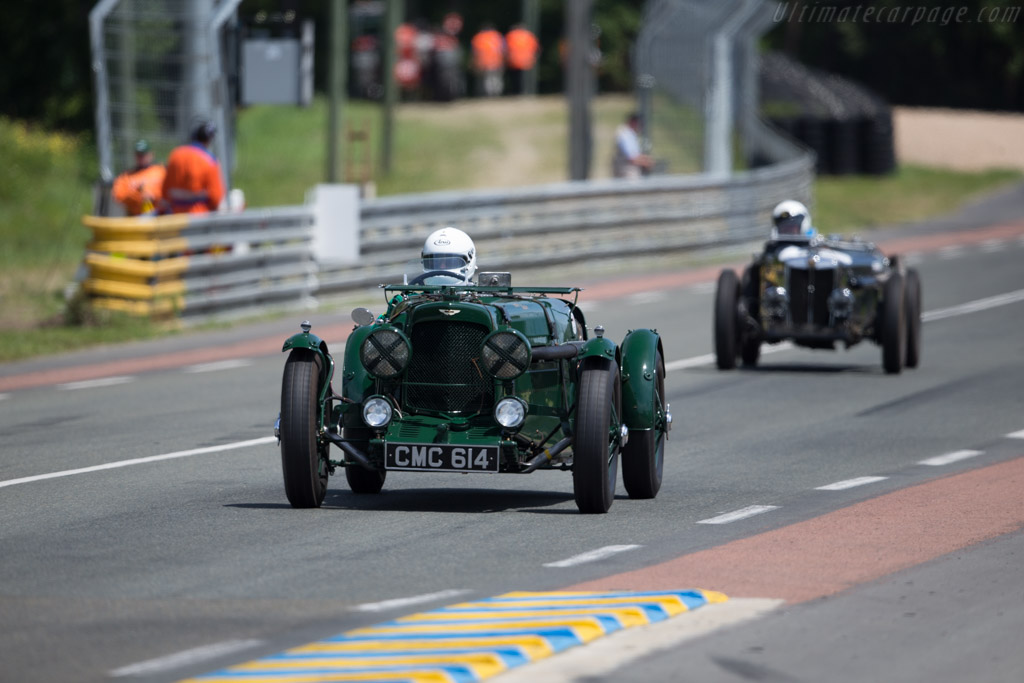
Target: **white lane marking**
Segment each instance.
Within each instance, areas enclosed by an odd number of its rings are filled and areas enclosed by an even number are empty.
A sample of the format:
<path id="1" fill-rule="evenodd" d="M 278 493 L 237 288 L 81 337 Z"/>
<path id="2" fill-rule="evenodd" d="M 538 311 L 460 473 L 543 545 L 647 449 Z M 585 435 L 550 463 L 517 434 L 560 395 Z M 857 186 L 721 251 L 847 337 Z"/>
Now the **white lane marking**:
<path id="1" fill-rule="evenodd" d="M 449 589 L 443 591 L 411 597 L 392 599 L 374 603 L 366 603 L 357 605 L 353 607 L 354 610 L 364 612 L 379 612 L 406 607 L 423 603 L 447 599 L 471 592 L 465 589 Z"/>
<path id="2" fill-rule="evenodd" d="M 882 481 L 888 478 L 884 476 L 866 476 L 837 482 L 827 485 L 818 487 L 814 490 L 833 491 L 844 490 Z"/>
<path id="3" fill-rule="evenodd" d="M 123 384 L 134 381 L 134 376 L 112 376 L 103 378 L 88 380 L 59 384 L 55 387 L 59 390 L 67 390 L 65 391 L 111 386 Z"/>
<path id="4" fill-rule="evenodd" d="M 674 361 L 667 363 L 665 367 L 666 372 L 670 372 L 683 369 L 711 364 L 715 362 L 716 358 L 715 354 L 705 354 L 698 356 Z M 763 345 L 761 349 L 761 355 L 766 355 L 792 349 L 795 346 L 790 342 L 782 342 L 775 345 Z"/>
<path id="5" fill-rule="evenodd" d="M 253 639 L 241 640 L 235 639 L 198 647 L 161 657 L 129 665 L 110 671 L 108 675 L 115 677 L 147 675 L 166 671 L 205 661 L 229 654 L 263 645 L 264 641 Z"/>
<path id="6" fill-rule="evenodd" d="M 183 368 L 183 372 L 188 373 L 201 373 L 246 367 L 252 364 L 252 361 L 248 359 L 231 359 L 227 360 L 213 362 L 194 365 Z"/>
<path id="7" fill-rule="evenodd" d="M 907 252 L 900 257 L 904 264 L 909 265 L 916 265 L 922 263 L 924 259 L 924 255 L 920 252 Z"/>
<path id="8" fill-rule="evenodd" d="M 717 282 L 711 281 L 707 282 L 703 282 L 693 286 L 692 290 L 698 293 L 704 294 L 708 294 L 716 291 L 717 287 Z"/>
<path id="9" fill-rule="evenodd" d="M 698 521 L 697 524 L 725 524 L 741 520 L 777 509 L 780 506 L 764 505 L 753 505 L 738 510 L 722 514 L 712 518 Z"/>
<path id="10" fill-rule="evenodd" d="M 958 257 L 964 253 L 965 248 L 960 245 L 952 245 L 940 249 L 938 253 L 939 257 L 943 259 L 953 259 Z"/>
<path id="11" fill-rule="evenodd" d="M 562 560 L 543 564 L 544 567 L 563 568 L 600 560 L 622 552 L 636 549 L 642 547 L 641 545 L 610 545 L 590 551 Z"/>
<path id="12" fill-rule="evenodd" d="M 971 313 L 1024 301 L 1024 289 L 989 297 L 942 309 L 922 313 L 922 321 L 927 322 Z"/>
<path id="13" fill-rule="evenodd" d="M 252 446 L 276 443 L 276 437 L 270 436 L 251 440 L 195 449 L 114 462 L 93 466 L 26 477 L 4 481 L 0 481 L 0 488 L 37 481 L 63 477 L 154 462 L 233 450 Z"/>
<path id="14" fill-rule="evenodd" d="M 1004 250 L 1006 246 L 1005 240 L 997 239 L 983 241 L 980 245 L 980 250 L 984 253 L 995 253 Z"/>
<path id="15" fill-rule="evenodd" d="M 4 400 L 10 397 L 10 394 L 5 393 L 1 393 L 3 394 L 0 394 L 0 400 Z"/>
<path id="16" fill-rule="evenodd" d="M 1005 438 L 1024 439 L 1024 430 L 1008 433 Z"/>
<path id="17" fill-rule="evenodd" d="M 927 459 L 917 462 L 921 465 L 934 466 L 942 466 L 981 455 L 985 452 L 981 451 L 965 449 L 953 452 Z"/>

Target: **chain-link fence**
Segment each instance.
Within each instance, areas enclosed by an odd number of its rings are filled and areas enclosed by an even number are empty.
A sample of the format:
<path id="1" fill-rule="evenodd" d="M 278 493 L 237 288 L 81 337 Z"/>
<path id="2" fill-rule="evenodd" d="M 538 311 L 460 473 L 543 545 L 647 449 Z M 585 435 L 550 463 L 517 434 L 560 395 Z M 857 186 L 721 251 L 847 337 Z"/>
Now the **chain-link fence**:
<path id="1" fill-rule="evenodd" d="M 757 41 L 771 23 L 775 3 L 758 0 L 648 0 L 636 50 L 636 74 L 645 137 L 662 171 L 671 174 L 703 172 L 723 176 L 740 169 L 781 160 L 800 154 L 799 149 L 780 140 L 758 120 L 758 58 Z"/>
<path id="2" fill-rule="evenodd" d="M 236 54 L 225 42 L 224 26 L 233 20 L 240 0 L 100 0 L 90 13 L 90 33 L 97 102 L 96 119 L 100 175 L 103 183 L 110 183 L 119 172 L 134 165 L 134 143 L 140 139 L 147 139 L 157 158 L 165 158 L 171 149 L 187 140 L 190 132 L 202 119 L 214 122 L 220 130 L 214 141 L 214 150 L 226 175 L 231 169 L 231 98 L 225 66 L 229 55 Z"/>

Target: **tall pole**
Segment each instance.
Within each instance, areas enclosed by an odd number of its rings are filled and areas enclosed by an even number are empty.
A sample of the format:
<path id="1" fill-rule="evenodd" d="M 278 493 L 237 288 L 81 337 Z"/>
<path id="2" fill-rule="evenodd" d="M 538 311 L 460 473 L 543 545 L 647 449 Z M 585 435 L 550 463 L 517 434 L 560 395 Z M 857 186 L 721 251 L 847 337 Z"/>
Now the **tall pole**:
<path id="1" fill-rule="evenodd" d="M 396 52 L 395 34 L 404 13 L 404 0 L 386 0 L 386 13 L 384 30 L 381 42 L 383 53 L 383 65 L 382 74 L 384 89 L 384 103 L 381 160 L 381 167 L 384 175 L 390 175 L 392 167 L 393 151 L 393 125 L 394 109 L 397 98 L 397 83 L 395 78 Z"/>
<path id="2" fill-rule="evenodd" d="M 539 38 L 539 21 L 538 0 L 522 0 L 522 23 L 534 36 Z M 523 74 L 523 94 L 528 95 L 536 95 L 537 91 L 538 69 L 538 60 L 535 60 L 533 66 Z"/>
<path id="3" fill-rule="evenodd" d="M 569 180 L 584 180 L 588 178 L 591 141 L 589 99 L 592 90 L 589 53 L 591 46 L 591 11 L 593 0 L 566 0 L 565 22 L 568 44 L 566 71 L 566 89 L 569 108 Z"/>
<path id="4" fill-rule="evenodd" d="M 341 114 L 345 101 L 345 93 L 347 70 L 347 0 L 331 0 L 330 11 L 330 50 L 329 73 L 329 102 L 327 144 L 328 148 L 326 178 L 328 183 L 337 183 L 342 181 L 341 161 L 344 157 L 344 140 L 340 133 L 341 123 Z"/>

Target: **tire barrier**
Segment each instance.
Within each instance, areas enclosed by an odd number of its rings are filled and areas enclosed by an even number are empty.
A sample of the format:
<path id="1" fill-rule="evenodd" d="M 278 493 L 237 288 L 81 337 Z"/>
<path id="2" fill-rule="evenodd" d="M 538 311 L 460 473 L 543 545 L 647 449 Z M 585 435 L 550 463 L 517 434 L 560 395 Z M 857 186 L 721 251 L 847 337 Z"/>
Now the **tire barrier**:
<path id="1" fill-rule="evenodd" d="M 836 175 L 859 174 L 886 174 L 895 170 L 895 158 L 891 107 L 886 102 L 860 85 L 834 75 L 810 69 L 782 55 L 771 53 L 763 56 L 760 71 L 763 103 L 771 103 L 771 109 L 788 112 L 770 118 L 770 122 L 778 129 L 786 132 L 817 154 L 817 173 Z"/>
<path id="2" fill-rule="evenodd" d="M 317 267 L 311 250 L 313 214 L 307 206 L 230 214 L 189 215 L 136 218 L 83 217 L 83 224 L 94 233 L 83 260 L 84 278 L 79 285 L 94 307 L 144 316 L 186 315 L 221 312 L 281 303 L 308 303 L 317 286 Z"/>

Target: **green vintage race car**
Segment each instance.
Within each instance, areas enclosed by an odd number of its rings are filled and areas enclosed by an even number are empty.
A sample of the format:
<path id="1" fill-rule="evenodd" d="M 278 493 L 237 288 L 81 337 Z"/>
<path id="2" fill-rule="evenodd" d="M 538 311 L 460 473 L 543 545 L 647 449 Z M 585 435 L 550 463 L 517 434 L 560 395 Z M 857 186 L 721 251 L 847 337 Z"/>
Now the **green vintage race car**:
<path id="1" fill-rule="evenodd" d="M 529 473 L 542 468 L 572 471 L 575 502 L 583 513 L 605 513 L 613 503 L 620 452 L 625 488 L 631 498 L 654 498 L 661 486 L 665 440 L 673 422 L 664 392 L 665 369 L 661 339 L 655 330 L 632 329 L 618 346 L 597 325 L 590 335 L 577 301 L 579 288 L 513 287 L 508 273 L 481 273 L 477 284 L 416 284 L 383 286 L 388 311 L 377 317 L 364 308 L 352 312 L 357 325 L 347 340 L 340 373 L 325 341 L 312 334 L 309 322 L 283 344 L 288 356 L 284 369 L 280 416 L 275 431 L 279 438 L 286 495 L 293 508 L 319 507 L 324 500 L 329 476 L 342 467 L 353 493 L 378 494 L 389 472 Z M 331 459 L 331 445 L 341 450 L 340 459 Z"/>

